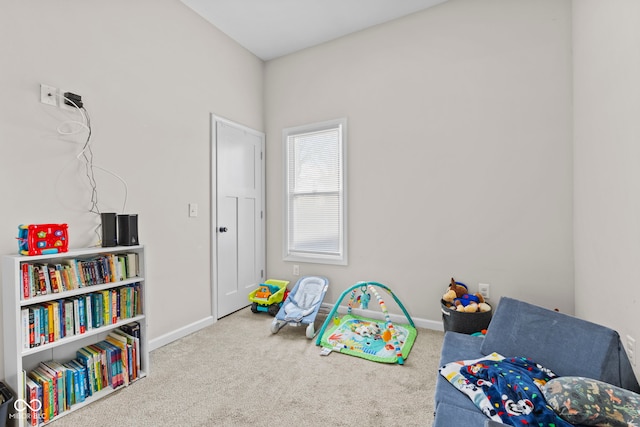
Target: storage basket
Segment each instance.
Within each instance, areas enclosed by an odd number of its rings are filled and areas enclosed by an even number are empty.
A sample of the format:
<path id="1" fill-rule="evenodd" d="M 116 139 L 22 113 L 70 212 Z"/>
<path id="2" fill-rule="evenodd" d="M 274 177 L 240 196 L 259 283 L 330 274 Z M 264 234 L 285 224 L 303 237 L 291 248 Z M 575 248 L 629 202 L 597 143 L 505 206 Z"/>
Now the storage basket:
<path id="1" fill-rule="evenodd" d="M 0 382 L 0 427 L 5 427 L 8 419 L 8 412 L 10 405 L 14 402 L 15 396 L 12 390 L 2 382 Z"/>
<path id="2" fill-rule="evenodd" d="M 478 312 L 472 313 L 460 312 L 448 308 L 444 300 L 441 300 L 441 307 L 444 329 L 445 332 L 450 331 L 468 334 L 479 332 L 488 327 L 492 317 L 493 309 L 487 312 Z"/>

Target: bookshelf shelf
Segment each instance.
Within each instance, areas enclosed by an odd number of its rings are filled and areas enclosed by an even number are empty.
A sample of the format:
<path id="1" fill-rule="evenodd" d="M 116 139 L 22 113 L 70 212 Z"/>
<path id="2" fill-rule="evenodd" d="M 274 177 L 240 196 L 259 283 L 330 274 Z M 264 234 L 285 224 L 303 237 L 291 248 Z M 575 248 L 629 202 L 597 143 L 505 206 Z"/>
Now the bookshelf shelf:
<path id="1" fill-rule="evenodd" d="M 95 335 L 99 335 L 132 322 L 141 322 L 145 317 L 141 315 L 122 320 L 114 324 L 112 324 L 98 328 L 92 329 L 82 334 L 74 335 L 39 346 L 28 349 L 22 350 L 22 357 L 52 349 L 59 346 L 63 346 L 76 341 L 84 340 L 84 339 Z"/>
<path id="2" fill-rule="evenodd" d="M 90 404 L 115 391 L 131 383 L 147 376 L 149 369 L 145 303 L 148 297 L 145 281 L 145 248 L 138 246 L 101 247 L 71 250 L 63 253 L 33 256 L 5 255 L 2 259 L 2 284 L 5 382 L 16 392 L 18 399 L 30 400 L 27 384 L 31 382 L 27 374 L 39 369 L 50 361 L 66 364 L 76 358 L 79 349 L 94 348 L 94 354 L 100 354 L 96 350 L 105 345 L 110 349 L 102 355 L 102 362 L 110 365 L 101 371 L 105 379 L 101 387 L 66 405 L 58 403 L 58 414 L 37 424 L 43 425 Z M 63 276 L 57 292 L 53 293 L 53 282 L 37 289 L 37 274 L 27 274 L 27 267 L 56 266 Z M 124 343 L 121 352 L 114 345 L 104 344 L 132 323 L 140 326 L 132 345 Z M 40 342 L 28 332 L 35 328 L 33 319 L 39 312 L 42 323 L 45 317 L 56 320 L 55 326 L 48 329 L 49 334 L 44 338 L 44 330 L 50 322 L 41 327 Z M 10 415 L 19 427 L 33 425 L 26 409 Z M 95 269 L 98 279 L 87 270 L 77 269 L 75 287 L 69 269 L 63 274 L 61 269 L 74 264 L 84 265 L 88 269 Z M 113 375 L 115 366 L 128 367 L 123 359 L 136 355 L 130 360 L 135 361 L 135 368 L 130 363 L 128 381 L 126 369 L 122 369 L 118 383 Z M 54 267 L 50 276 L 56 276 Z M 119 258 L 121 265 L 114 264 Z M 132 337 L 128 334 L 129 344 Z M 136 369 L 135 376 L 131 369 Z"/>
<path id="3" fill-rule="evenodd" d="M 143 277 L 136 277 L 134 278 L 116 282 L 112 282 L 98 285 L 93 285 L 77 289 L 74 289 L 62 292 L 42 295 L 23 300 L 20 301 L 20 306 L 23 307 L 61 299 L 63 299 L 98 291 L 115 288 L 130 284 L 138 283 L 145 280 Z"/>

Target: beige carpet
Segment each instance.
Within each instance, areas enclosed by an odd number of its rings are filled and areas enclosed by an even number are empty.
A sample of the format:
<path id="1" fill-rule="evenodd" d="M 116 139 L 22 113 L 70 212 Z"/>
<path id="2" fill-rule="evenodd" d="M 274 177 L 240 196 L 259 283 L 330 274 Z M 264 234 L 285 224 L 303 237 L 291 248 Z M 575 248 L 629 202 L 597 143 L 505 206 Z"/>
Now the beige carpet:
<path id="1" fill-rule="evenodd" d="M 305 337 L 305 328 L 286 326 L 275 335 L 270 332 L 271 316 L 244 309 L 220 320 L 214 325 L 152 352 L 149 376 L 105 398 L 55 421 L 53 426 L 255 426 L 431 426 L 433 419 L 433 394 L 443 333 L 420 328 L 411 353 L 403 366 L 377 363 L 346 355 L 334 353 L 320 357 L 320 347 Z"/>

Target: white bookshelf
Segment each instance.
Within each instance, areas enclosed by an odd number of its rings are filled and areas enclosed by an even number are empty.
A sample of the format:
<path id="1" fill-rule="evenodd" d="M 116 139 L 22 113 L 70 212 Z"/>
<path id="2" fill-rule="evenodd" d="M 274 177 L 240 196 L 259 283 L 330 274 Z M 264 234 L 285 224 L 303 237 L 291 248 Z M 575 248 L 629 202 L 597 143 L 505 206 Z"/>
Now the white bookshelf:
<path id="1" fill-rule="evenodd" d="M 7 255 L 3 257 L 2 271 L 4 356 L 5 383 L 14 390 L 19 399 L 24 399 L 23 371 L 28 372 L 36 367 L 40 362 L 53 360 L 64 363 L 75 358 L 76 349 L 104 340 L 109 332 L 125 324 L 136 322 L 140 324 L 140 369 L 138 373 L 138 379 L 148 376 L 149 366 L 149 354 L 147 340 L 146 302 L 148 295 L 145 280 L 145 261 L 144 246 L 132 246 L 101 247 L 71 250 L 67 252 L 35 256 Z M 71 335 L 36 347 L 24 348 L 21 312 L 23 308 L 52 301 L 75 297 L 99 291 L 121 287 L 136 283 L 140 285 L 140 300 L 141 314 L 96 328 L 88 329 L 82 334 Z M 70 290 L 27 298 L 23 298 L 22 273 L 22 264 L 55 264 L 71 259 L 86 260 L 100 255 L 137 253 L 137 276 L 120 281 L 88 286 Z M 83 402 L 72 405 L 70 409 L 63 412 L 48 422 L 54 421 L 67 414 L 72 412 L 116 391 L 109 386 L 89 397 Z M 16 412 L 13 416 L 15 420 L 14 425 L 21 427 L 30 425 L 24 412 Z"/>

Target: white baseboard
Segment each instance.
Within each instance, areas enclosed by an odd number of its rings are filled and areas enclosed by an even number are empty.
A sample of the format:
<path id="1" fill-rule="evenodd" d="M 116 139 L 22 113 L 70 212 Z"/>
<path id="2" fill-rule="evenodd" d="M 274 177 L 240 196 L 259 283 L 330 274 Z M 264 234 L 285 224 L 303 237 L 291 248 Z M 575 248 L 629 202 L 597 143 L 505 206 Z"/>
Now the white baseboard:
<path id="1" fill-rule="evenodd" d="M 179 339 L 189 335 L 197 331 L 215 323 L 213 316 L 209 316 L 205 318 L 190 324 L 149 341 L 149 350 L 152 351 Z"/>
<path id="2" fill-rule="evenodd" d="M 149 350 L 152 351 L 179 339 L 189 335 L 215 323 L 213 316 L 208 317 L 173 331 L 149 341 Z M 438 331 L 444 331 L 444 329 L 442 321 L 436 321 L 425 319 L 412 317 L 415 326 Z M 353 309 L 353 313 L 374 319 L 384 320 L 384 316 L 382 312 L 378 311 L 370 310 Z M 392 322 L 403 323 L 408 323 L 404 315 L 392 314 L 390 312 L 389 316 Z M 321 308 L 328 313 L 333 308 L 333 304 L 322 303 Z M 339 306 L 338 311 L 341 315 L 347 312 L 347 306 Z"/>
<path id="3" fill-rule="evenodd" d="M 439 331 L 444 331 L 444 327 L 442 321 L 435 321 L 426 319 L 418 318 L 412 316 L 412 319 L 416 327 L 424 328 Z M 369 310 L 353 309 L 353 313 L 374 319 L 380 320 L 384 320 L 384 315 L 381 311 Z M 408 323 L 406 318 L 402 315 L 394 314 L 390 313 L 389 316 L 392 322 L 403 323 Z M 329 311 L 333 308 L 333 304 L 322 303 L 321 307 L 327 311 Z M 339 306 L 338 313 L 343 314 L 347 312 L 348 306 Z"/>

